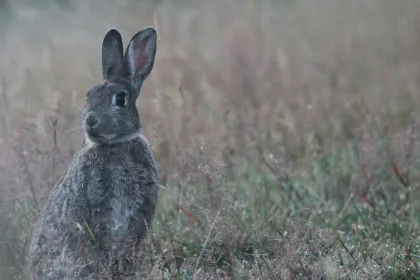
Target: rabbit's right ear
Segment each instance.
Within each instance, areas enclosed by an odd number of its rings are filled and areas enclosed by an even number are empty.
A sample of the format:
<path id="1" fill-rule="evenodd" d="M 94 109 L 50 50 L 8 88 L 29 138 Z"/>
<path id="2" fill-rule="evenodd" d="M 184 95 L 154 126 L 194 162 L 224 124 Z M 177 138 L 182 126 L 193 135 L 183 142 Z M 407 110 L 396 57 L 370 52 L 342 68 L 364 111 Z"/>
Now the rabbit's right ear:
<path id="1" fill-rule="evenodd" d="M 129 78 L 132 84 L 136 90 L 137 98 L 142 84 L 151 72 L 153 67 L 156 53 L 157 41 L 157 32 L 154 28 L 149 26 L 145 28 L 133 36 L 125 52 L 123 65 L 122 76 Z"/>
<path id="2" fill-rule="evenodd" d="M 103 79 L 106 80 L 113 76 L 118 76 L 120 73 L 122 68 L 123 52 L 123 45 L 121 35 L 117 30 L 112 29 L 107 32 L 104 38 L 102 46 L 102 71 Z"/>

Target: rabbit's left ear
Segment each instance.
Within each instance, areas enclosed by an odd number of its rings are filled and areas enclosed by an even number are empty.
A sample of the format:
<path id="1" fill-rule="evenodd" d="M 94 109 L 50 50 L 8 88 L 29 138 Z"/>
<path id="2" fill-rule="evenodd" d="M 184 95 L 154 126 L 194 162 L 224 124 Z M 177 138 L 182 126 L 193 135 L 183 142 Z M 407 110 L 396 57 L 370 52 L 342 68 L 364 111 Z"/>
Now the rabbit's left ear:
<path id="1" fill-rule="evenodd" d="M 153 68 L 156 53 L 157 41 L 157 34 L 156 30 L 152 27 L 147 27 L 134 35 L 129 44 L 125 53 L 123 61 L 123 71 L 122 73 L 123 77 L 128 77 L 135 88 L 138 96 L 142 84 L 151 72 Z"/>
<path id="2" fill-rule="evenodd" d="M 106 80 L 113 76 L 118 76 L 121 72 L 122 68 L 123 50 L 123 45 L 121 35 L 117 30 L 112 29 L 107 32 L 104 38 L 102 46 L 102 69 L 103 79 Z"/>

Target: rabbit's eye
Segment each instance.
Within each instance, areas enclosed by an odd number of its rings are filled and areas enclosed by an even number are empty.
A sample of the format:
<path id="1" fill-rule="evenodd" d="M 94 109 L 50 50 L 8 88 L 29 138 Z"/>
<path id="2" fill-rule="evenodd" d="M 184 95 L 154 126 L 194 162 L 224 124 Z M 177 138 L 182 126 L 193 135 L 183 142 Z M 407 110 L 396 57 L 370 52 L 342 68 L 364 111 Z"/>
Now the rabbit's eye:
<path id="1" fill-rule="evenodd" d="M 114 95 L 114 100 L 113 100 L 114 105 L 116 105 L 120 107 L 124 107 L 126 104 L 126 94 L 123 92 L 121 92 L 116 95 Z"/>

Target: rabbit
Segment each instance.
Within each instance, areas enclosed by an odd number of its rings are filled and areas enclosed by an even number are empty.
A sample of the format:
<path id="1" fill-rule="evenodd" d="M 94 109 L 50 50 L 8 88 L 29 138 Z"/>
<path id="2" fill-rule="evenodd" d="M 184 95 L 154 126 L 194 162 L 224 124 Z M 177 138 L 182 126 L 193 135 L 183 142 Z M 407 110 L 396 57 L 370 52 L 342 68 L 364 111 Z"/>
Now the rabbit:
<path id="1" fill-rule="evenodd" d="M 77 152 L 61 177 L 54 187 L 32 231 L 27 258 L 28 275 L 33 279 L 101 279 L 100 273 L 104 273 L 107 279 L 124 279 L 124 275 L 133 277 L 133 258 L 140 243 L 146 236 L 153 219 L 158 198 L 158 175 L 157 166 L 149 144 L 141 133 L 140 120 L 136 105 L 142 85 L 153 69 L 157 45 L 157 31 L 152 27 L 147 27 L 133 36 L 124 54 L 121 34 L 113 28 L 107 32 L 102 42 L 102 69 L 103 83 L 92 87 L 86 93 L 86 105 L 81 118 L 82 126 L 87 145 Z"/>

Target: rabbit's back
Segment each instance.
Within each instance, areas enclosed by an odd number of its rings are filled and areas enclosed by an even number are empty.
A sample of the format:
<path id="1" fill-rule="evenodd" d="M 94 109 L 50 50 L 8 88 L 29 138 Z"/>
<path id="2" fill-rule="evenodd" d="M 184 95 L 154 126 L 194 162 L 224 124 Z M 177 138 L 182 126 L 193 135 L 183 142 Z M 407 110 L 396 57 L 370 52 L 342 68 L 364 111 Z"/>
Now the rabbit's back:
<path id="1" fill-rule="evenodd" d="M 87 203 L 83 188 L 83 167 L 79 164 L 81 154 L 79 151 L 74 157 L 60 179 L 55 185 L 43 210 L 38 221 L 34 224 L 29 245 L 28 258 L 28 272 L 31 279 L 68 279 L 77 269 L 78 264 L 82 259 L 78 260 L 74 258 L 75 254 L 69 249 L 76 246 L 76 241 L 82 231 L 80 231 L 81 225 L 84 218 L 90 216 L 86 207 Z"/>

